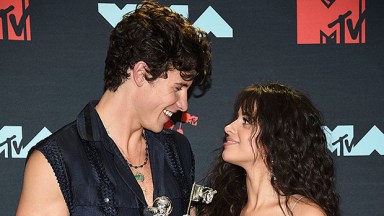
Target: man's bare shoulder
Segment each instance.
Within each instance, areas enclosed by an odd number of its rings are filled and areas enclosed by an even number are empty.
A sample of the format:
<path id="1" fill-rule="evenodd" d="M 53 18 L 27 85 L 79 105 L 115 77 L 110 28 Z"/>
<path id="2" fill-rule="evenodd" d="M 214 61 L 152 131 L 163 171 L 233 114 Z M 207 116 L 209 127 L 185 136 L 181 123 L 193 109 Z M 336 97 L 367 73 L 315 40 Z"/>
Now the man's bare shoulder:
<path id="1" fill-rule="evenodd" d="M 26 164 L 24 175 L 23 186 L 16 215 L 18 216 L 31 215 L 69 215 L 68 210 L 55 175 L 52 168 L 42 153 L 35 150 L 30 155 Z"/>

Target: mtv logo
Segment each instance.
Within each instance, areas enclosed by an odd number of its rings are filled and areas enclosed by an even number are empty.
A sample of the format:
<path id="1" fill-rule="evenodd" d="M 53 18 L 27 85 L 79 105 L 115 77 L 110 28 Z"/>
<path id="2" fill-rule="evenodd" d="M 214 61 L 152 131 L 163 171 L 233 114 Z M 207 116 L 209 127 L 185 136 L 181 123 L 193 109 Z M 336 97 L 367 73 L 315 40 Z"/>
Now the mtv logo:
<path id="1" fill-rule="evenodd" d="M 19 0 L 7 1 L 2 0 L 0 3 L 0 40 L 26 40 L 31 41 L 31 34 L 29 6 L 29 0 Z"/>
<path id="2" fill-rule="evenodd" d="M 375 151 L 381 155 L 384 155 L 384 134 L 375 126 L 372 127 L 362 139 L 358 142 L 352 142 L 354 135 L 354 127 L 351 125 L 341 125 L 343 126 L 338 126 L 333 130 L 331 130 L 326 126 L 323 128 L 327 138 L 328 148 L 331 152 L 337 151 L 337 156 L 343 155 L 344 156 L 369 156 Z"/>
<path id="3" fill-rule="evenodd" d="M 186 112 L 185 111 L 182 115 L 181 122 L 187 123 L 193 125 L 193 126 L 197 126 L 198 122 L 198 116 L 195 116 L 190 114 Z"/>
<path id="4" fill-rule="evenodd" d="M 210 6 L 209 6 L 202 14 L 193 24 L 194 26 L 203 30 L 207 32 L 207 33 L 212 32 L 216 37 L 221 38 L 233 38 L 233 30 L 231 26 Z M 126 4 L 121 10 L 117 5 L 113 3 L 98 3 L 98 12 L 110 23 L 112 27 L 115 27 L 120 20 L 122 19 L 123 15 L 127 13 L 135 10 L 137 4 Z M 173 5 L 169 7 L 174 11 L 182 15 L 186 18 L 190 17 L 189 16 L 188 11 L 188 5 Z"/>
<path id="5" fill-rule="evenodd" d="M 365 43 L 366 38 L 365 33 L 365 0 L 297 0 L 297 44 L 346 44 Z"/>
<path id="6" fill-rule="evenodd" d="M 27 144 L 22 146 L 21 142 L 23 137 L 22 134 L 22 127 L 20 126 L 4 126 L 0 131 L 0 154 L 4 152 L 5 158 L 26 158 L 29 150 L 34 146 L 41 140 L 51 135 L 51 132 L 45 127 Z"/>
<path id="7" fill-rule="evenodd" d="M 176 131 L 182 134 L 184 133 L 183 129 L 182 128 L 183 123 L 185 123 L 189 124 L 193 126 L 197 126 L 198 122 L 198 116 L 195 116 L 190 114 L 186 112 L 183 112 L 181 118 L 179 122 L 179 125 Z M 171 118 L 164 126 L 164 128 L 173 130 L 175 127 L 175 123 Z"/>

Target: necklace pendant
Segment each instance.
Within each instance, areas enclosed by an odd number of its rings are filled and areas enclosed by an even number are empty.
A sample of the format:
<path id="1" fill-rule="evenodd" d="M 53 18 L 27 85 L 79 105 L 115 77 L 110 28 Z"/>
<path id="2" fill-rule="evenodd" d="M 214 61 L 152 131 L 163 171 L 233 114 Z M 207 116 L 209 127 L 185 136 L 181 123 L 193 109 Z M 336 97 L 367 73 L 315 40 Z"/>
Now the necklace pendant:
<path id="1" fill-rule="evenodd" d="M 144 175 L 142 173 L 138 172 L 134 175 L 134 176 L 137 181 L 142 182 L 144 181 Z"/>

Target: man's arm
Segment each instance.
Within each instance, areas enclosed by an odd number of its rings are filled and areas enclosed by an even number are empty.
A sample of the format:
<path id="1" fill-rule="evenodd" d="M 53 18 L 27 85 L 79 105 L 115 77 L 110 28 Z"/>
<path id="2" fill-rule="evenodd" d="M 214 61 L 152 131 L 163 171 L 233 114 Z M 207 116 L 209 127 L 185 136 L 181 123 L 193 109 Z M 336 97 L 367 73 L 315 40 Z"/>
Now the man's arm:
<path id="1" fill-rule="evenodd" d="M 62 194 L 57 180 L 52 168 L 42 153 L 35 150 L 30 156 L 25 168 L 23 186 L 16 214 L 16 216 L 34 216 L 43 215 L 48 216 L 52 215 L 59 216 L 68 216 L 69 212 L 66 203 Z"/>

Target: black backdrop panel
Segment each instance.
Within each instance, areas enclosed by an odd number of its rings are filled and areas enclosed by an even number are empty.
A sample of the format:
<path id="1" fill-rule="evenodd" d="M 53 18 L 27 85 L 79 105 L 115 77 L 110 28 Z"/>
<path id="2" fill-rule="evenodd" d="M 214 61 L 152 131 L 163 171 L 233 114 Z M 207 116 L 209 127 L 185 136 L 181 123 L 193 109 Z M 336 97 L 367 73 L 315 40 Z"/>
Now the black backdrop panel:
<path id="1" fill-rule="evenodd" d="M 384 216 L 382 205 L 384 201 L 384 133 L 384 96 L 384 57 L 384 27 L 384 3 L 380 1 L 353 0 L 323 1 L 319 0 L 275 1 L 242 1 L 214 0 L 200 1 L 173 0 L 159 2 L 170 6 L 189 17 L 196 26 L 211 32 L 213 55 L 213 87 L 201 98 L 190 97 L 190 109 L 171 126 L 188 137 L 195 153 L 197 180 L 202 180 L 218 148 L 222 144 L 223 128 L 230 121 L 233 101 L 240 89 L 251 84 L 278 81 L 305 92 L 323 113 L 329 133 L 329 144 L 336 163 L 337 179 L 337 188 L 341 195 L 342 215 L 351 216 L 369 215 L 374 216 Z M 108 43 L 108 36 L 114 19 L 138 1 L 100 1 L 53 1 L 1 0 L 0 5 L 0 79 L 1 83 L 0 106 L 0 181 L 0 215 L 14 215 L 21 189 L 26 153 L 36 142 L 75 118 L 84 105 L 90 100 L 97 99 L 102 95 L 104 60 Z M 11 21 L 13 16 L 16 22 Z"/>

